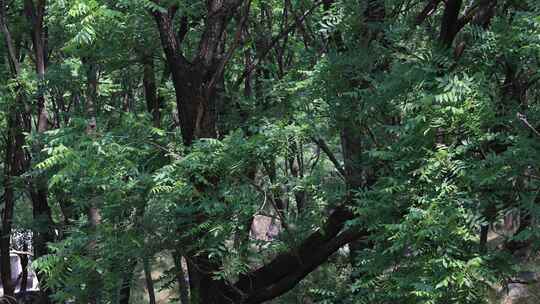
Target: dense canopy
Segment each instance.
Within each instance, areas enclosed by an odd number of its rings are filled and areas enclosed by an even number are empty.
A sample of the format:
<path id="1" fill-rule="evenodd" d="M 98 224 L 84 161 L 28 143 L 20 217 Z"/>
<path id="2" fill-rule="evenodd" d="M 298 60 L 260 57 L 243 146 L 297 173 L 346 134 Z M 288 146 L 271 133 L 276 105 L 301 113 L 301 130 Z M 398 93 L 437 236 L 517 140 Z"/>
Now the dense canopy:
<path id="1" fill-rule="evenodd" d="M 0 276 L 5 302 L 16 298 L 25 303 L 180 303 L 184 304 L 329 303 L 414 303 L 437 304 L 496 303 L 517 284 L 534 285 L 537 265 L 540 233 L 540 1 L 534 0 L 103 0 L 0 0 L 0 211 Z M 35 271 L 40 288 L 32 282 Z"/>

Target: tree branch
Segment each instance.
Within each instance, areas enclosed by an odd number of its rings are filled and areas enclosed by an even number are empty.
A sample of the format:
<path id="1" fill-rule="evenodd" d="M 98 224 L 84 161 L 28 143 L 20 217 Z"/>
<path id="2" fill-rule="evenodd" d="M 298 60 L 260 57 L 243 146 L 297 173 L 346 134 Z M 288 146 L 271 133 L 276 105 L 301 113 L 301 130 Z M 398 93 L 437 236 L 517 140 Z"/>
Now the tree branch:
<path id="1" fill-rule="evenodd" d="M 332 163 L 333 163 L 335 167 L 343 178 L 346 176 L 346 173 L 342 166 L 339 162 L 326 143 L 323 139 L 318 139 L 314 137 L 311 137 L 311 138 L 327 156 Z"/>
<path id="2" fill-rule="evenodd" d="M 229 48 L 225 56 L 221 59 L 215 72 L 214 72 L 207 88 L 207 95 L 209 96 L 213 90 L 215 86 L 217 81 L 221 76 L 227 63 L 229 62 L 233 55 L 235 50 L 237 49 L 240 43 L 242 37 L 242 33 L 247 21 L 249 17 L 249 13 L 252 1 L 253 0 L 248 0 L 239 25 L 238 25 L 234 40 L 232 44 Z"/>
<path id="3" fill-rule="evenodd" d="M 353 219 L 354 215 L 347 207 L 351 201 L 351 197 L 348 197 L 342 205 L 335 209 L 329 217 L 324 225 L 314 232 L 297 247 L 288 252 L 278 255 L 273 261 L 262 267 L 248 274 L 242 275 L 234 286 L 235 289 L 241 291 L 244 298 L 248 300 L 246 303 L 260 303 L 265 300 L 271 295 L 275 296 L 282 294 L 293 287 L 302 278 L 322 263 L 334 252 L 346 243 L 368 234 L 364 232 L 349 230 L 340 234 L 347 221 Z"/>
<path id="4" fill-rule="evenodd" d="M 465 12 L 463 16 L 458 19 L 458 31 L 462 29 L 466 24 L 470 22 L 477 16 L 483 11 L 481 10 L 489 9 L 495 6 L 497 1 L 495 0 L 481 0 L 477 2 Z"/>
<path id="5" fill-rule="evenodd" d="M 441 0 L 431 0 L 422 11 L 423 12 L 419 13 L 415 19 L 415 25 L 417 25 L 417 26 L 421 24 L 430 16 L 435 12 Z"/>
<path id="6" fill-rule="evenodd" d="M 270 52 L 277 44 L 282 38 L 290 33 L 310 15 L 311 15 L 316 8 L 323 4 L 323 1 L 318 1 L 296 21 L 295 21 L 283 30 L 272 40 L 268 46 L 259 57 L 254 60 L 244 71 L 242 75 L 238 78 L 233 88 L 238 88 L 244 80 L 259 64 Z"/>
<path id="7" fill-rule="evenodd" d="M 172 12 L 165 13 L 156 11 L 151 13 L 154 17 L 158 26 L 160 37 L 167 59 L 169 62 L 169 66 L 177 68 L 185 67 L 191 64 L 184 56 L 180 50 L 179 44 L 180 42 L 175 35 L 174 30 L 172 19 L 175 15 L 171 16 Z"/>
<path id="8" fill-rule="evenodd" d="M 244 303 L 251 304 L 257 304 L 277 297 L 285 293 L 290 290 L 295 286 L 306 276 L 322 264 L 335 252 L 344 245 L 367 236 L 367 232 L 360 232 L 353 229 L 348 229 L 343 232 L 327 243 L 319 247 L 316 252 L 312 252 L 308 259 L 304 259 L 291 273 L 275 283 L 261 290 L 258 290 L 246 299 Z M 300 259 L 307 258 L 305 257 L 297 257 Z"/>
<path id="9" fill-rule="evenodd" d="M 5 0 L 0 0 L 0 27 L 3 34 L 7 49 L 8 49 L 8 53 L 10 60 L 11 65 L 16 76 L 20 75 L 21 71 L 20 65 L 17 54 L 10 31 L 7 25 Z"/>

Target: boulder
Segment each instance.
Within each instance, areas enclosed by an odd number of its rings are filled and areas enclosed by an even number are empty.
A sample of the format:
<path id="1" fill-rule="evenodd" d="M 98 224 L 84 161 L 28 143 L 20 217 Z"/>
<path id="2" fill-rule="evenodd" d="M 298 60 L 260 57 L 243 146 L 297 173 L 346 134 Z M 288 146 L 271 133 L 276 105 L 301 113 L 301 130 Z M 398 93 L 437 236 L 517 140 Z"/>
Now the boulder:
<path id="1" fill-rule="evenodd" d="M 21 282 L 20 277 L 22 273 L 22 268 L 20 259 L 19 255 L 15 254 L 10 254 L 11 264 L 11 275 L 12 273 L 11 280 L 18 283 L 15 288 L 15 292 L 18 293 L 21 287 L 20 284 Z M 27 291 L 30 292 L 35 291 L 39 291 L 38 282 L 36 275 L 31 269 L 28 269 L 27 286 Z M 0 296 L 4 295 L 3 294 L 3 289 L 2 284 L 0 279 Z"/>

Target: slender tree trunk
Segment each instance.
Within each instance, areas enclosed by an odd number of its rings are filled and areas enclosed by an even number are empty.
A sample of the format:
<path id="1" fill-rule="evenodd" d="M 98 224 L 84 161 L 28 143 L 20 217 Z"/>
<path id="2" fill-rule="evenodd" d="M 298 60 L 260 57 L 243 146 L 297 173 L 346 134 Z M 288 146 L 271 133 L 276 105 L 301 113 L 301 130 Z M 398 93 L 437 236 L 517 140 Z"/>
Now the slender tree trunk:
<path id="1" fill-rule="evenodd" d="M 129 269 L 118 269 L 117 271 L 121 272 L 123 273 L 123 277 L 121 281 L 121 283 L 119 295 L 119 301 L 118 299 L 119 304 L 129 304 L 130 302 L 132 286 L 132 282 L 134 273 L 134 271 L 137 265 L 137 264 L 136 260 L 129 265 Z"/>
<path id="2" fill-rule="evenodd" d="M 156 127 L 160 127 L 161 115 L 160 109 L 161 105 L 161 102 L 156 83 L 154 61 L 151 53 L 145 55 L 143 59 L 143 80 L 144 92 L 147 105 L 147 110 L 152 116 L 153 125 Z"/>
<path id="3" fill-rule="evenodd" d="M 14 188 L 15 179 L 19 177 L 22 172 L 23 163 L 25 162 L 25 154 L 23 148 L 25 139 L 21 128 L 22 124 L 22 116 L 16 111 L 12 110 L 7 119 L 7 140 L 5 153 L 4 172 L 4 206 L 2 216 L 2 224 L 0 236 L 0 260 L 1 276 L 4 290 L 4 294 L 12 296 L 15 290 L 15 286 L 12 280 L 10 251 L 11 247 L 11 242 L 12 225 L 14 213 L 15 199 L 15 186 Z"/>
<path id="4" fill-rule="evenodd" d="M 149 304 L 154 304 L 156 303 L 156 299 L 154 285 L 152 277 L 152 272 L 150 262 L 150 257 L 144 256 L 143 259 L 143 265 L 145 278 L 147 293 L 148 291 L 149 300 Z M 184 302 L 181 303 L 184 304 Z"/>
<path id="5" fill-rule="evenodd" d="M 183 268 L 182 263 L 182 256 L 178 253 L 180 252 L 175 252 L 174 254 L 173 252 L 173 257 L 175 264 L 176 275 L 179 289 L 180 299 L 182 304 L 189 304 L 189 291 L 188 284 L 186 281 L 186 275 Z"/>
<path id="6" fill-rule="evenodd" d="M 480 253 L 485 253 L 487 249 L 487 244 L 489 228 L 489 225 L 483 225 L 481 226 L 480 235 Z"/>
<path id="7" fill-rule="evenodd" d="M 81 58 L 86 68 L 87 83 L 86 98 L 86 105 L 87 124 L 86 133 L 92 137 L 97 130 L 96 109 L 96 104 L 98 80 L 97 76 L 98 72 L 98 66 L 92 58 Z M 96 252 L 97 242 L 97 230 L 101 220 L 100 212 L 95 202 L 89 202 L 89 205 L 86 210 L 86 214 L 88 219 L 88 229 L 89 237 L 88 252 L 89 256 L 97 257 L 98 253 Z M 89 287 L 88 302 L 90 304 L 98 304 L 99 302 L 102 284 L 101 280 L 101 276 L 97 271 L 93 271 L 89 274 L 90 289 Z"/>
<path id="8" fill-rule="evenodd" d="M 20 288 L 19 292 L 20 294 L 24 294 L 26 292 L 28 283 L 28 268 L 29 258 L 27 254 L 20 254 L 21 268 L 22 270 L 21 275 Z M 28 245 L 25 240 L 22 250 L 25 252 L 28 250 Z"/>
<path id="9" fill-rule="evenodd" d="M 14 171 L 17 165 L 14 161 L 14 154 L 15 146 L 13 138 L 13 127 L 11 124 L 12 119 L 8 119 L 8 139 L 5 158 L 4 187 L 4 203 L 2 217 L 2 227 L 0 235 L 0 262 L 1 276 L 4 294 L 10 296 L 14 296 L 14 285 L 11 279 L 12 275 L 11 270 L 11 266 L 10 251 L 11 245 L 10 241 L 12 228 L 13 212 L 15 202 L 14 193 L 13 178 L 17 176 Z"/>
<path id="10" fill-rule="evenodd" d="M 0 265 L 1 271 L 0 275 L 4 291 L 4 295 L 13 296 L 15 287 L 12 280 L 10 250 L 11 248 L 11 237 L 13 216 L 15 201 L 15 188 L 14 184 L 15 180 L 21 173 L 24 160 L 24 137 L 23 133 L 24 127 L 21 108 L 23 104 L 21 95 L 17 93 L 15 105 L 8 111 L 7 124 L 7 131 L 4 164 L 4 203 L 2 215 L 2 220 L 0 232 Z M 0 25 L 8 55 L 8 62 L 12 72 L 12 77 L 15 78 L 21 74 L 21 69 L 19 59 L 19 55 L 9 29 L 6 12 L 6 4 L 4 0 L 0 0 Z"/>
<path id="11" fill-rule="evenodd" d="M 37 128 L 38 133 L 43 133 L 48 129 L 49 117 L 45 95 L 45 78 L 47 58 L 47 33 L 44 24 L 44 19 L 47 0 L 25 0 L 24 4 L 25 14 L 28 21 L 31 26 L 30 33 L 34 52 L 35 62 L 35 68 L 38 80 L 38 91 L 36 99 L 37 107 L 38 111 L 37 116 L 38 119 Z M 33 244 L 36 258 L 40 257 L 48 253 L 47 243 L 54 241 L 54 234 L 52 230 L 53 223 L 52 219 L 51 210 L 48 204 L 48 195 L 47 182 L 42 176 L 36 176 L 31 182 L 29 188 L 30 195 L 32 202 L 34 220 L 45 223 L 34 232 Z M 43 297 L 42 302 L 46 303 L 50 302 L 49 298 L 52 292 L 48 289 L 42 288 Z M 44 283 L 46 278 L 42 275 L 38 274 L 40 282 Z M 39 153 L 40 147 L 36 145 L 33 149 L 35 153 Z M 30 164 L 30 160 L 27 165 L 29 170 Z"/>

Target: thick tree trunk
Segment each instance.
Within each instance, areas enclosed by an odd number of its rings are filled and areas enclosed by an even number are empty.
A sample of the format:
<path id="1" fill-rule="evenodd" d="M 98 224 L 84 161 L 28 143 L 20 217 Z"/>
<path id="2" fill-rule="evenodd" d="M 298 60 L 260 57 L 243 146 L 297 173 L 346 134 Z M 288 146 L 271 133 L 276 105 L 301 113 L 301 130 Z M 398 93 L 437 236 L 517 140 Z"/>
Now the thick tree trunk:
<path id="1" fill-rule="evenodd" d="M 446 48 L 450 48 L 451 47 L 455 37 L 459 31 L 460 28 L 458 23 L 460 10 L 462 4 L 462 0 L 449 0 L 445 2 L 446 6 L 444 12 L 440 30 L 439 39 L 440 43 Z"/>
<path id="2" fill-rule="evenodd" d="M 346 206 L 350 201 L 350 196 L 342 206 L 336 209 L 329 218 L 326 224 L 317 231 L 313 233 L 297 248 L 278 256 L 270 263 L 248 274 L 242 275 L 234 286 L 229 286 L 225 281 L 213 279 L 213 272 L 220 270 L 220 265 L 203 254 L 188 257 L 191 298 L 192 304 L 260 303 L 274 298 L 290 290 L 303 278 L 326 260 L 333 253 L 342 246 L 362 236 L 364 232 L 353 230 L 345 230 L 343 224 L 353 216 Z M 198 52 L 192 64 L 183 55 L 171 21 L 177 8 L 173 6 L 166 12 L 153 12 L 159 31 L 161 41 L 171 73 L 176 95 L 180 126 L 184 143 L 189 148 L 195 139 L 207 137 L 215 138 L 217 134 L 215 108 L 219 93 L 216 86 L 223 77 L 223 69 L 230 56 L 223 56 L 224 32 L 234 12 L 242 4 L 242 0 L 207 0 L 207 15 L 205 23 L 205 29 L 200 41 Z M 203 186 L 200 191 L 205 191 Z"/>
<path id="3" fill-rule="evenodd" d="M 217 137 L 216 126 L 217 122 L 216 107 L 219 96 L 217 88 L 222 78 L 223 68 L 229 58 L 219 58 L 223 53 L 224 33 L 226 26 L 232 17 L 232 13 L 243 1 L 214 1 L 207 1 L 208 16 L 205 21 L 205 29 L 201 38 L 197 55 L 191 64 L 182 54 L 172 21 L 176 11 L 176 7 L 169 8 L 167 12 L 153 12 L 157 24 L 162 44 L 172 76 L 172 81 L 175 89 L 178 114 L 184 145 L 190 147 L 195 139 Z M 191 300 L 192 304 L 205 303 L 226 303 L 220 292 L 207 292 L 211 290 L 216 291 L 212 272 L 219 269 L 219 265 L 213 264 L 202 254 L 196 257 L 189 257 L 190 263 L 189 272 L 190 280 Z M 204 192 L 208 186 L 201 186 L 199 191 Z"/>

